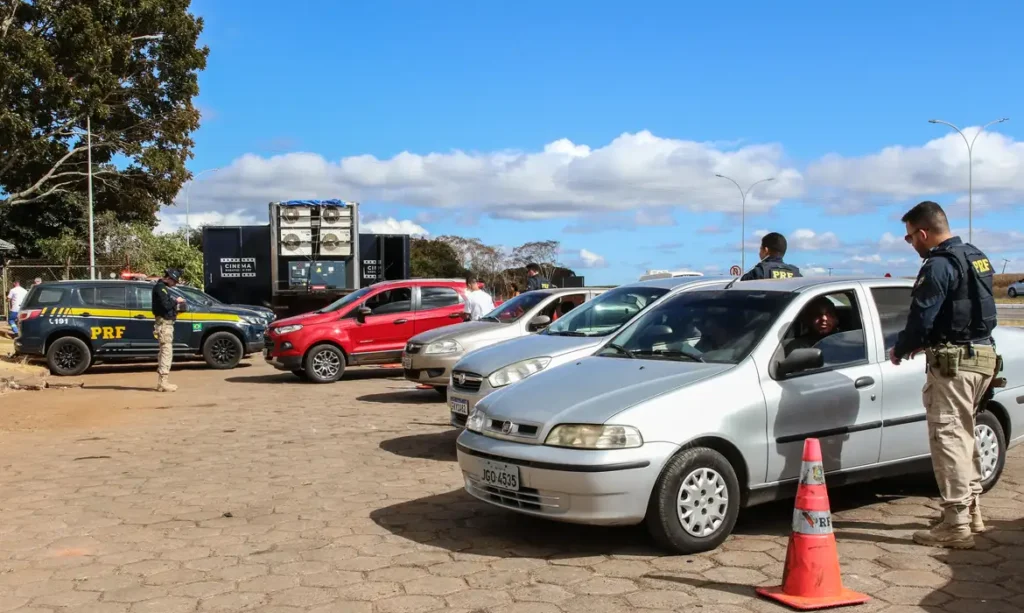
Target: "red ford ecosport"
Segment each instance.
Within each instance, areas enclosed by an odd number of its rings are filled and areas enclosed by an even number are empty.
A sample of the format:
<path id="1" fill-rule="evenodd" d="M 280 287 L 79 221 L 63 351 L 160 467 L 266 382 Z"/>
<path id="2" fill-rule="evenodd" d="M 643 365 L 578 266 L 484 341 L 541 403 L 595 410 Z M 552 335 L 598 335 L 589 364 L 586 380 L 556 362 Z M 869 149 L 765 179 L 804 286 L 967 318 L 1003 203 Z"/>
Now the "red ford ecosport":
<path id="1" fill-rule="evenodd" d="M 326 383 L 340 380 L 347 366 L 374 364 L 399 363 L 406 342 L 412 337 L 425 331 L 463 321 L 466 285 L 464 280 L 442 279 L 413 279 L 400 281 L 385 281 L 358 290 L 317 311 L 275 321 L 270 326 L 265 337 L 264 359 L 277 369 L 290 371 L 309 382 Z"/>

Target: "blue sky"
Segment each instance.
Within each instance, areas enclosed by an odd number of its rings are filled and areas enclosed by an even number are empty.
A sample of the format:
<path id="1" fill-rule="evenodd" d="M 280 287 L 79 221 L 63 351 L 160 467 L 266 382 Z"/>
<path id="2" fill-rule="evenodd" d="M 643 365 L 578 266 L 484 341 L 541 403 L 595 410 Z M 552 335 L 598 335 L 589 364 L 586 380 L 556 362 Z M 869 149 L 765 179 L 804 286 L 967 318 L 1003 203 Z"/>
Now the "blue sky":
<path id="1" fill-rule="evenodd" d="M 713 173 L 727 173 L 745 186 L 767 175 L 778 178 L 752 191 L 746 216 L 747 268 L 756 260 L 757 231 L 775 230 L 791 236 L 790 261 L 811 271 L 914 273 L 918 262 L 902 241 L 901 213 L 924 197 L 946 204 L 955 228 L 966 228 L 967 148 L 957 134 L 926 119 L 942 118 L 965 129 L 1010 116 L 978 139 L 974 159 L 974 238 L 994 260 L 1021 258 L 1017 269 L 1024 272 L 1024 214 L 1017 205 L 1024 193 L 1022 85 L 1013 68 L 1024 50 L 1017 30 L 1024 8 L 1013 2 L 989 2 L 969 11 L 951 2 L 859 3 L 855 6 L 806 2 L 770 3 L 568 2 L 339 2 L 304 0 L 286 5 L 262 0 L 193 0 L 193 11 L 206 21 L 202 41 L 212 49 L 197 102 L 205 114 L 190 169 L 222 168 L 201 178 L 191 189 L 191 221 L 218 223 L 263 222 L 270 199 L 301 197 L 358 199 L 368 225 L 477 237 L 489 244 L 515 245 L 529 240 L 558 239 L 564 248 L 562 259 L 597 284 L 633 280 L 647 268 L 695 268 L 714 275 L 740 263 L 739 192 Z M 184 195 L 163 216 L 167 227 L 183 223 Z"/>

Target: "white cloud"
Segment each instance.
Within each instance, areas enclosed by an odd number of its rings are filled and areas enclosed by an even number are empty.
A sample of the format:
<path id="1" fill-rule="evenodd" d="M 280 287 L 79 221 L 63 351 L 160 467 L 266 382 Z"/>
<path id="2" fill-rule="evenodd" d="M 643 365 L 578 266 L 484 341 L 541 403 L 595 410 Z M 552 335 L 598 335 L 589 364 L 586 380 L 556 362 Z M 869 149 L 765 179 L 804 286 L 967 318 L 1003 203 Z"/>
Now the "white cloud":
<path id="1" fill-rule="evenodd" d="M 170 212 L 174 209 L 164 209 L 157 214 L 158 222 L 155 232 L 160 233 L 169 233 L 185 227 L 197 228 L 204 225 L 221 226 L 244 225 L 258 225 L 266 223 L 266 218 L 258 219 L 248 211 L 240 210 L 221 212 L 217 211 L 191 212 L 187 219 L 185 213 Z"/>
<path id="2" fill-rule="evenodd" d="M 787 241 L 788 249 L 807 251 L 831 250 L 840 247 L 840 241 L 836 234 L 832 232 L 817 233 L 809 229 L 797 229 L 786 235 Z"/>
<path id="3" fill-rule="evenodd" d="M 562 255 L 567 256 L 565 259 L 566 266 L 572 269 L 578 268 L 583 269 L 588 269 L 603 268 L 609 266 L 606 260 L 603 256 L 584 248 L 577 250 L 562 250 Z"/>
<path id="4" fill-rule="evenodd" d="M 728 151 L 707 143 L 658 137 L 647 131 L 623 134 L 603 146 L 593 147 L 563 139 L 546 144 L 540 151 L 438 152 L 421 155 L 404 151 L 386 160 L 363 154 L 330 161 L 317 154 L 298 152 L 270 157 L 247 154 L 193 185 L 190 197 L 193 211 L 245 211 L 262 219 L 268 201 L 301 198 L 340 198 L 378 203 L 394 203 L 426 207 L 471 209 L 506 219 L 540 219 L 576 216 L 596 212 L 628 212 L 643 209 L 649 212 L 637 215 L 637 223 L 659 219 L 650 209 L 677 206 L 697 211 L 737 212 L 740 200 L 734 186 L 713 176 L 717 173 L 729 175 L 744 185 L 769 174 L 777 180 L 759 187 L 747 197 L 747 210 L 752 213 L 768 211 L 782 199 L 800 195 L 804 179 L 797 170 L 784 164 L 782 148 L 776 144 L 751 145 Z M 184 204 L 184 192 L 178 198 L 179 206 Z"/>
<path id="5" fill-rule="evenodd" d="M 429 236 L 430 232 L 418 224 L 410 220 L 398 220 L 393 217 L 379 218 L 360 221 L 360 230 L 362 233 L 379 234 L 407 234 L 412 236 L 423 237 Z"/>

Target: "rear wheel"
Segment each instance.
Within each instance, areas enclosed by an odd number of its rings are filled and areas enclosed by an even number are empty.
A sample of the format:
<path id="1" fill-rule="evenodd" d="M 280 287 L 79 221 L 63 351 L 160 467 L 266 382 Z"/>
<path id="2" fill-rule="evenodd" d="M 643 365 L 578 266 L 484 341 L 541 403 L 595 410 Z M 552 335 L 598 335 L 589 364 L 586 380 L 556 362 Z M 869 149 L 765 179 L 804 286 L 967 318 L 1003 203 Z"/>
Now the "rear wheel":
<path id="1" fill-rule="evenodd" d="M 1008 294 L 1010 298 L 1016 298 L 1018 294 L 1017 295 L 1017 290 L 1012 287 L 1008 289 Z"/>
<path id="2" fill-rule="evenodd" d="M 976 447 L 979 455 L 981 471 L 981 484 L 983 491 L 988 492 L 998 481 L 1004 468 L 1006 457 L 1006 437 L 1001 424 L 994 414 L 989 411 L 982 411 L 977 414 L 975 426 Z"/>
<path id="3" fill-rule="evenodd" d="M 83 373 L 90 365 L 92 360 L 91 351 L 88 345 L 78 337 L 66 336 L 52 342 L 46 353 L 47 364 L 51 373 L 60 376 L 75 376 Z"/>
<path id="4" fill-rule="evenodd" d="M 214 333 L 207 338 L 203 346 L 203 356 L 208 366 L 215 369 L 231 369 L 237 366 L 241 360 L 244 350 L 241 342 L 233 333 L 221 331 Z"/>
<path id="5" fill-rule="evenodd" d="M 329 383 L 339 380 L 343 375 L 346 364 L 344 353 L 335 346 L 328 344 L 315 345 L 304 358 L 304 369 L 309 381 L 316 383 Z"/>
<path id="6" fill-rule="evenodd" d="M 652 492 L 646 519 L 648 530 L 659 545 L 682 554 L 691 554 L 715 549 L 730 535 L 738 516 L 740 503 L 739 483 L 734 469 L 726 458 L 713 449 L 699 447 L 684 451 L 674 457 L 667 463 Z"/>

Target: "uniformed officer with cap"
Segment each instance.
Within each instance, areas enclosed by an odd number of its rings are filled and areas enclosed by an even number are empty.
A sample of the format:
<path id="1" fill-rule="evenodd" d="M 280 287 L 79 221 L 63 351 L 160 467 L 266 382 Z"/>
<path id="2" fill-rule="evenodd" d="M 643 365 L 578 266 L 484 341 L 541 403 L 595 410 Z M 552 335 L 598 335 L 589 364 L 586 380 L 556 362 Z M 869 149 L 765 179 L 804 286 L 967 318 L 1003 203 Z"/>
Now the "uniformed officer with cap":
<path id="1" fill-rule="evenodd" d="M 780 279 L 798 277 L 803 277 L 798 267 L 785 263 L 783 259 L 787 250 L 787 241 L 781 233 L 771 232 L 762 237 L 759 254 L 760 260 L 752 269 L 740 277 L 741 281 L 761 279 Z"/>
<path id="2" fill-rule="evenodd" d="M 927 378 L 923 391 L 932 461 L 941 497 L 942 516 L 927 529 L 913 534 L 914 542 L 924 545 L 955 548 L 973 548 L 973 533 L 985 531 L 978 501 L 982 491 L 979 459 L 974 434 L 976 412 L 1001 366 L 991 334 L 997 323 L 993 286 L 993 269 L 987 256 L 974 246 L 951 234 L 945 212 L 936 202 L 924 201 L 911 208 L 902 218 L 906 228 L 905 240 L 925 259 L 914 286 L 908 320 L 889 356 L 894 365 L 923 350 L 927 358 Z"/>
<path id="3" fill-rule="evenodd" d="M 540 266 L 535 263 L 530 263 L 526 266 L 527 272 L 527 291 L 542 289 L 547 289 L 551 287 L 551 285 L 547 278 L 542 274 Z"/>
<path id="4" fill-rule="evenodd" d="M 152 304 L 151 308 L 155 319 L 154 334 L 158 340 L 159 347 L 158 360 L 158 383 L 157 390 L 163 392 L 176 392 L 177 386 L 168 382 L 168 378 L 172 362 L 173 352 L 174 329 L 177 313 L 184 305 L 184 299 L 179 296 L 173 296 L 168 289 L 174 287 L 180 279 L 182 273 L 179 269 L 170 268 L 164 271 L 164 276 L 154 284 L 152 295 Z"/>

